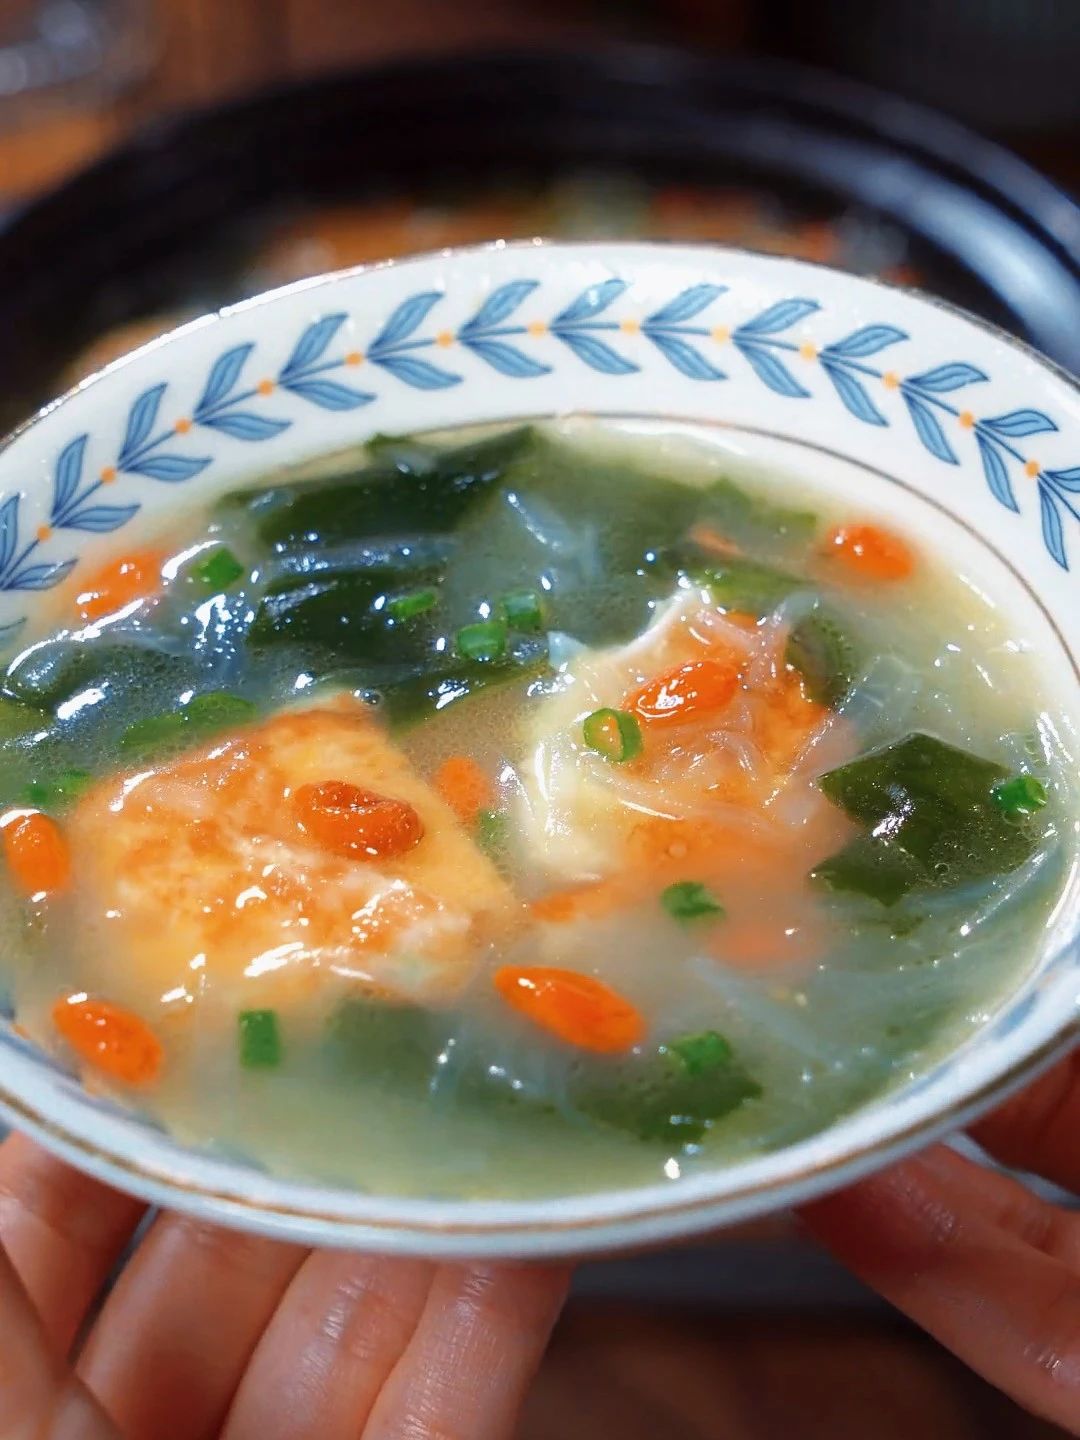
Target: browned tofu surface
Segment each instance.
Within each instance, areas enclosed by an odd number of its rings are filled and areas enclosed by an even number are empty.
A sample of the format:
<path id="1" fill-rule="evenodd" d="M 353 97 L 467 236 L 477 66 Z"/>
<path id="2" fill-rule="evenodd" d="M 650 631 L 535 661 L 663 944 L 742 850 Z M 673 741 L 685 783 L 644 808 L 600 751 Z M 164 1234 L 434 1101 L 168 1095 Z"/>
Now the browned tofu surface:
<path id="1" fill-rule="evenodd" d="M 213 990 L 233 1003 L 287 1005 L 326 985 L 438 1003 L 453 999 L 469 981 L 488 943 L 514 915 L 509 889 L 448 807 L 417 774 L 364 705 L 344 697 L 315 708 L 287 712 L 160 766 L 110 778 L 87 793 L 71 816 L 69 832 L 77 881 L 75 942 L 86 987 L 135 1006 L 186 1004 Z M 381 861 L 337 856 L 313 843 L 299 826 L 293 797 L 299 785 L 341 780 L 409 803 L 420 816 L 425 834 L 413 850 Z"/>

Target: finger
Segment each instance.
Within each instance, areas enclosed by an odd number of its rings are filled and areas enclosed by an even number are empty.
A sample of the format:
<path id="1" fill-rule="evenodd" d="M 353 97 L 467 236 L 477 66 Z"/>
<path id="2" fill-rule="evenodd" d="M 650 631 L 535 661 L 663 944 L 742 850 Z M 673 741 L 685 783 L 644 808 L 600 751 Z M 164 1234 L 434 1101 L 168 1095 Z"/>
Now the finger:
<path id="1" fill-rule="evenodd" d="M 510 1440 L 528 1386 L 535 1373 L 566 1295 L 570 1271 L 561 1267 L 475 1265 L 467 1267 L 444 1267 L 437 1273 L 417 1330 L 378 1398 L 362 1440 Z"/>
<path id="2" fill-rule="evenodd" d="M 144 1206 L 69 1168 L 22 1136 L 11 1136 L 0 1147 L 0 1239 L 22 1281 L 55 1348 L 66 1354 L 89 1308 L 124 1250 L 142 1215 Z"/>
<path id="3" fill-rule="evenodd" d="M 1080 1280 L 1066 1265 L 1010 1232 L 982 1213 L 981 1188 L 969 1172 L 981 1167 L 936 1150 L 808 1207 L 802 1212 L 809 1227 L 842 1261 L 983 1376 L 1025 1406 L 1071 1429 L 1080 1426 Z"/>
<path id="4" fill-rule="evenodd" d="M 128 1440 L 192 1440 L 217 1435 L 253 1350 L 303 1258 L 303 1249 L 216 1228 L 195 1219 L 169 1214 L 156 1220 L 121 1276 L 91 1332 L 79 1363 L 79 1373 Z"/>
<path id="5" fill-rule="evenodd" d="M 1080 1054 L 1080 1050 L 971 1129 L 973 1136 L 987 1151 L 1004 1164 L 1036 1174 L 1076 1194 L 1080 1194 L 1080 1146 L 1076 1143 L 1080 1130 Z"/>
<path id="6" fill-rule="evenodd" d="M 435 1268 L 429 1263 L 322 1251 L 312 1253 L 295 1276 L 257 1348 L 229 1415 L 223 1440 L 291 1440 L 298 1436 L 317 1436 L 322 1440 L 358 1440 L 382 1387 L 411 1339 L 424 1309 Z"/>
<path id="7" fill-rule="evenodd" d="M 114 1427 L 60 1358 L 10 1260 L 0 1248 L 0 1434 L 7 1440 L 119 1440 Z"/>
<path id="8" fill-rule="evenodd" d="M 925 1158 L 949 1189 L 952 1206 L 959 1212 L 977 1214 L 981 1220 L 1000 1227 L 1014 1238 L 1060 1261 L 1080 1277 L 1080 1216 L 1054 1204 L 1049 1204 L 1020 1181 L 972 1162 L 944 1145 L 927 1153 Z"/>

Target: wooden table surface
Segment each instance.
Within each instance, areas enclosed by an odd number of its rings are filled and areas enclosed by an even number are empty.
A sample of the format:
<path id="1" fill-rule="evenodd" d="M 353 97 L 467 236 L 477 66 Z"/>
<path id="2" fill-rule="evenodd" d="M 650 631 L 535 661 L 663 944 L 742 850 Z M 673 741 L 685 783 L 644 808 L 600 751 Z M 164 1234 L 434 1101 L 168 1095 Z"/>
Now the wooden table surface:
<path id="1" fill-rule="evenodd" d="M 582 1298 L 572 1302 L 539 1377 L 522 1429 L 522 1440 L 747 1440 L 911 1440 L 1046 1440 L 1060 1432 L 1022 1415 L 912 1328 L 874 1316 L 764 1310 L 748 1316 L 723 1310 L 721 1293 L 717 1308 L 675 1307 L 644 1301 Z M 400 53 L 481 44 L 571 43 L 595 32 L 600 9 L 562 0 L 395 0 L 388 6 L 341 0 L 157 0 L 158 58 L 146 78 L 117 100 L 92 113 L 37 113 L 30 124 L 4 127 L 0 111 L 0 206 L 48 187 L 150 118 L 323 68 Z M 738 2 L 729 6 L 731 34 L 738 31 Z M 1076 163 L 1076 148 L 1065 147 L 1066 166 Z M 777 1239 L 776 1264 L 788 1253 Z"/>

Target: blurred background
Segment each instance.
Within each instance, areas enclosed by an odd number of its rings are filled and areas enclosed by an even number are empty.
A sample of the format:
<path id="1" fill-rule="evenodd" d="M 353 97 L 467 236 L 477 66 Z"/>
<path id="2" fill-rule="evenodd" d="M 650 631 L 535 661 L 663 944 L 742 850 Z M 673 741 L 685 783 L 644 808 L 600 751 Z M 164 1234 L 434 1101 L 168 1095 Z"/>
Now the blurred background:
<path id="1" fill-rule="evenodd" d="M 1069 369 L 1080 371 L 1080 0 L 533 0 L 45 0 L 0 0 L 0 428 L 14 423 L 81 375 L 188 316 L 309 273 L 408 252 L 533 235 L 714 240 L 834 264 L 939 294 L 1022 336 Z M 708 1246 L 584 1267 L 526 1415 L 523 1440 L 668 1440 L 911 1440 L 1034 1440 L 1059 1433 L 1012 1408 L 814 1251 L 786 1219 L 722 1237 Z"/>

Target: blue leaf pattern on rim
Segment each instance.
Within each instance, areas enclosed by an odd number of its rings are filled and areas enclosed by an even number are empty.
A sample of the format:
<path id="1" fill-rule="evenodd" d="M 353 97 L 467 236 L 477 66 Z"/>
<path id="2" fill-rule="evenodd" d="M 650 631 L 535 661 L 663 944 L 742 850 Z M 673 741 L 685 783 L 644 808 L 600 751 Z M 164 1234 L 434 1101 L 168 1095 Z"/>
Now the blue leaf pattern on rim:
<path id="1" fill-rule="evenodd" d="M 1002 416 L 985 419 L 980 423 L 987 429 L 1000 436 L 1011 438 L 1022 438 L 1033 434 L 1057 431 L 1058 427 L 1054 421 L 1043 412 L 1033 409 L 1020 409 Z"/>
<path id="2" fill-rule="evenodd" d="M 1039 486 L 1039 495 L 1041 514 L 1041 525 L 1044 542 L 1048 551 L 1062 569 L 1069 569 L 1065 550 L 1062 520 L 1052 494 L 1046 486 Z"/>
<path id="3" fill-rule="evenodd" d="M 822 366 L 848 411 L 862 422 L 879 426 L 888 426 L 888 421 L 871 400 L 864 387 L 851 372 L 834 363 L 833 364 L 823 351 L 821 357 Z"/>
<path id="4" fill-rule="evenodd" d="M 530 357 L 523 351 L 503 340 L 477 338 L 471 335 L 459 334 L 460 342 L 493 368 L 512 378 L 535 378 L 551 372 L 551 367 Z"/>
<path id="5" fill-rule="evenodd" d="M 186 457 L 174 455 L 150 455 L 136 464 L 125 467 L 133 473 L 140 474 L 164 483 L 179 483 L 192 478 L 206 468 L 211 462 L 211 457 Z"/>
<path id="6" fill-rule="evenodd" d="M 120 453 L 122 463 L 126 457 L 136 454 L 148 438 L 155 422 L 162 398 L 167 388 L 166 383 L 162 382 L 144 391 L 135 401 L 130 410 L 125 436 Z"/>
<path id="7" fill-rule="evenodd" d="M 199 423 L 205 427 L 217 430 L 233 438 L 250 442 L 266 440 L 275 437 L 290 426 L 290 421 L 273 419 L 242 411 L 227 410 L 216 415 L 200 419 Z M 295 394 L 295 387 L 284 387 L 293 389 Z"/>
<path id="8" fill-rule="evenodd" d="M 448 388 L 461 382 L 462 376 L 442 369 L 412 354 L 398 354 L 382 356 L 372 356 L 373 361 L 397 379 L 415 388 L 430 390 Z"/>
<path id="9" fill-rule="evenodd" d="M 626 282 L 613 278 L 588 288 L 557 315 L 550 325 L 551 333 L 569 348 L 582 361 L 596 371 L 614 376 L 636 373 L 640 367 L 622 356 L 598 336 L 596 332 L 615 332 L 620 328 L 614 320 L 597 320 L 626 289 Z"/>
<path id="10" fill-rule="evenodd" d="M 88 434 L 82 434 L 73 440 L 62 450 L 57 462 L 54 475 L 54 497 L 50 517 L 53 525 L 74 497 L 81 479 Z"/>
<path id="11" fill-rule="evenodd" d="M 609 345 L 583 330 L 571 329 L 556 331 L 553 326 L 553 331 L 579 358 L 596 371 L 615 376 L 626 375 L 637 372 L 639 368 L 636 364 L 623 358 Z"/>
<path id="12" fill-rule="evenodd" d="M 75 558 L 63 562 L 43 563 L 19 569 L 2 588 L 16 590 L 43 590 L 51 588 L 60 583 L 71 571 L 77 562 Z"/>
<path id="13" fill-rule="evenodd" d="M 0 507 L 0 576 L 3 576 L 12 562 L 18 538 L 18 515 L 20 496 L 16 494 L 7 498 Z"/>
<path id="14" fill-rule="evenodd" d="M 516 344 L 509 343 L 509 337 L 528 335 L 527 327 L 520 324 L 508 325 L 504 324 L 538 285 L 538 281 L 522 280 L 510 282 L 498 288 L 482 305 L 479 311 L 459 328 L 457 339 L 463 346 L 498 372 L 515 379 L 535 378 L 551 372 L 550 366 L 529 356 Z"/>
<path id="15" fill-rule="evenodd" d="M 442 299 L 442 291 L 429 291 L 411 297 L 396 308 L 369 348 L 369 353 L 373 359 L 383 349 L 394 347 L 414 332 L 427 316 L 435 304 Z"/>
<path id="16" fill-rule="evenodd" d="M 743 331 L 737 331 L 734 337 L 734 343 L 750 364 L 760 379 L 773 391 L 788 398 L 809 398 L 810 393 L 796 379 L 773 352 L 745 338 Z"/>
<path id="17" fill-rule="evenodd" d="M 98 533 L 105 533 L 119 528 L 133 518 L 140 508 L 137 503 L 124 506 L 91 505 L 78 509 L 69 515 L 64 527 Z"/>
<path id="18" fill-rule="evenodd" d="M 971 364 L 955 362 L 935 368 L 923 374 L 911 377 L 906 383 L 910 386 L 933 393 L 946 393 L 970 384 L 988 380 L 986 374 Z"/>
<path id="19" fill-rule="evenodd" d="M 976 440 L 988 486 L 991 492 L 1000 503 L 1015 513 L 1019 513 L 1019 507 L 1009 479 L 1006 465 L 1001 455 L 997 449 L 983 433 L 976 433 Z"/>
<path id="20" fill-rule="evenodd" d="M 823 349 L 822 356 L 834 355 L 852 359 L 866 358 L 889 346 L 909 338 L 908 333 L 894 326 L 885 324 L 874 324 L 859 329 L 841 341 L 832 343 Z"/>
<path id="21" fill-rule="evenodd" d="M 332 411 L 345 411 L 355 409 L 373 402 L 376 397 L 372 394 L 358 391 L 337 382 L 315 378 L 311 379 L 296 379 L 282 385 L 290 392 L 324 409 Z"/>
<path id="22" fill-rule="evenodd" d="M 646 326 L 642 330 L 672 364 L 690 379 L 706 381 L 724 380 L 728 376 L 704 357 L 699 350 L 678 333 L 661 328 Z"/>
<path id="23" fill-rule="evenodd" d="M 684 289 L 674 300 L 648 316 L 642 326 L 642 332 L 667 360 L 691 380 L 716 381 L 727 379 L 726 373 L 712 363 L 700 350 L 691 337 L 708 338 L 710 333 L 706 327 L 686 323 L 698 316 L 726 291 L 726 287 L 713 284 L 701 284 Z"/>
<path id="24" fill-rule="evenodd" d="M 645 330 L 680 324 L 699 315 L 721 295 L 727 292 L 727 286 L 703 283 L 688 288 L 678 294 L 673 300 L 650 315 L 643 326 Z"/>
<path id="25" fill-rule="evenodd" d="M 742 324 L 736 333 L 740 334 L 761 336 L 777 334 L 791 327 L 799 321 L 821 309 L 818 301 L 802 298 L 779 301 L 751 320 Z"/>
<path id="26" fill-rule="evenodd" d="M 255 348 L 253 343 L 249 342 L 231 348 L 222 354 L 212 366 L 205 388 L 194 412 L 196 419 L 211 411 L 231 393 L 247 359 Z"/>
<path id="27" fill-rule="evenodd" d="M 1026 455 L 1013 442 L 1060 430 L 1053 417 L 1028 406 L 978 420 L 943 397 L 989 377 L 973 364 L 955 360 L 903 379 L 866 362 L 881 351 L 911 337 L 892 324 L 872 323 L 822 347 L 797 343 L 784 333 L 822 307 L 806 296 L 780 300 L 731 330 L 700 324 L 704 312 L 729 290 L 726 285 L 703 283 L 687 286 L 641 321 L 612 318 L 611 308 L 629 289 L 624 279 L 609 277 L 587 287 L 549 322 L 515 323 L 516 312 L 541 286 L 537 279 L 515 279 L 496 288 L 456 333 L 416 334 L 444 295 L 434 289 L 411 296 L 395 308 L 367 350 L 327 357 L 329 347 L 350 318 L 344 311 L 320 317 L 306 326 L 276 378 L 235 393 L 256 346 L 253 341 L 232 345 L 213 361 L 190 419 L 176 418 L 154 434 L 169 382 L 146 387 L 131 404 L 118 457 L 84 485 L 89 435 L 80 433 L 63 447 L 55 462 L 49 524 L 20 546 L 20 495 L 0 501 L 0 590 L 42 590 L 61 583 L 78 558 L 30 562 L 30 557 L 60 529 L 104 533 L 123 527 L 140 511 L 139 503 L 104 504 L 92 498 L 120 472 L 170 484 L 183 483 L 204 471 L 214 457 L 163 451 L 196 426 L 245 443 L 271 441 L 294 423 L 286 416 L 263 415 L 250 405 L 278 390 L 329 412 L 353 410 L 379 398 L 330 377 L 329 372 L 368 361 L 412 387 L 435 390 L 461 383 L 463 378 L 416 353 L 457 343 L 479 362 L 512 379 L 532 379 L 550 374 L 553 366 L 529 353 L 530 342 L 548 334 L 591 368 L 613 377 L 637 374 L 642 368 L 609 342 L 615 335 L 640 333 L 663 361 L 694 382 L 728 379 L 705 351 L 710 342 L 730 339 L 759 381 L 784 398 L 811 398 L 811 393 L 789 369 L 784 354 L 817 361 L 847 411 L 862 423 L 887 428 L 892 422 L 871 396 L 866 382 L 878 381 L 899 392 L 921 444 L 940 462 L 959 464 L 941 419 L 972 431 L 987 484 L 997 504 L 1022 514 L 1010 475 L 1011 464 L 1037 479 L 1042 540 L 1054 563 L 1068 570 L 1063 516 L 1079 521 L 1080 467 L 1048 469 Z M 25 623 L 22 618 L 0 627 L 0 641 L 12 637 Z"/>
<path id="28" fill-rule="evenodd" d="M 929 406 L 905 384 L 900 388 L 920 441 L 930 453 L 943 462 L 955 465 L 959 463 L 957 456 L 950 446 L 939 422 Z"/>
<path id="29" fill-rule="evenodd" d="M 305 329 L 281 371 L 281 377 L 306 370 L 320 358 L 342 325 L 348 317 L 343 313 L 335 313 L 315 321 Z"/>
<path id="30" fill-rule="evenodd" d="M 568 326 L 575 326 L 591 320 L 608 309 L 611 304 L 627 290 L 627 283 L 615 277 L 606 281 L 589 287 L 572 303 L 557 314 L 551 325 L 552 332 L 559 331 Z"/>
<path id="31" fill-rule="evenodd" d="M 483 304 L 478 312 L 459 329 L 459 339 L 488 330 L 500 325 L 538 288 L 539 282 L 534 280 L 520 280 L 508 282 L 494 291 Z M 515 333 L 525 333 L 523 327 Z"/>

